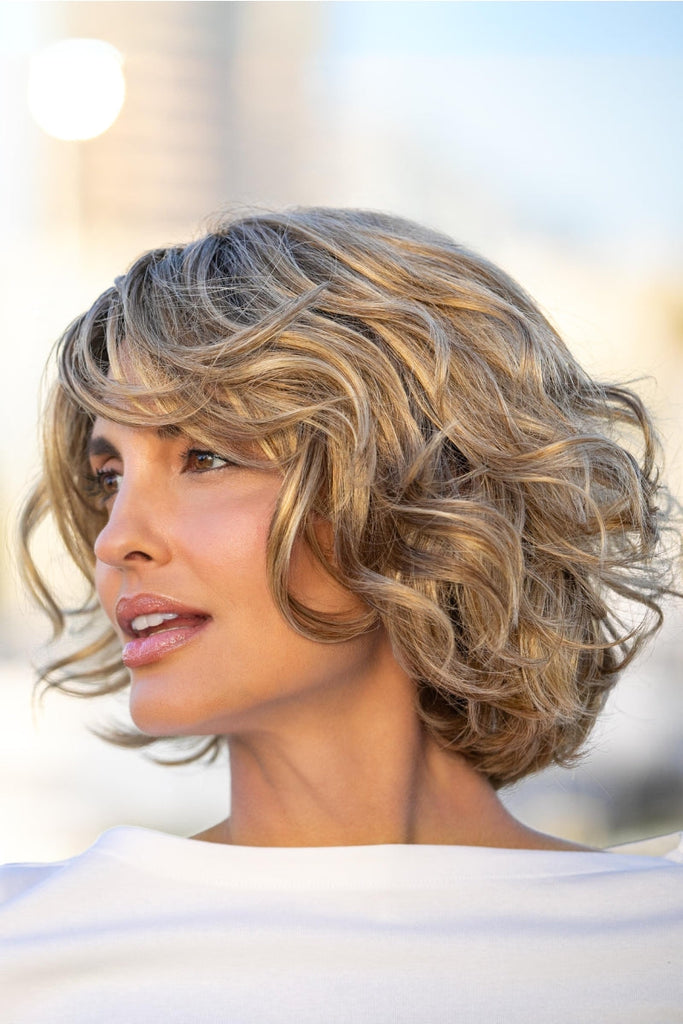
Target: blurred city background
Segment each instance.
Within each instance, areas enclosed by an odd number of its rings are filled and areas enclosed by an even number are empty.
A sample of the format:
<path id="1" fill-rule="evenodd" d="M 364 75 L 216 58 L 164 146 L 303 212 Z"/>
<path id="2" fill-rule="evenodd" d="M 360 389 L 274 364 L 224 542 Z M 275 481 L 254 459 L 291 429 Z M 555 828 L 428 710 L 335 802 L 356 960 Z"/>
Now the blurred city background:
<path id="1" fill-rule="evenodd" d="M 48 631 L 18 588 L 11 552 L 18 505 L 37 466 L 37 397 L 45 359 L 60 330 L 145 248 L 188 239 L 221 209 L 318 204 L 375 207 L 424 221 L 493 258 L 522 282 L 559 326 L 572 348 L 595 374 L 635 380 L 658 414 L 670 479 L 680 496 L 683 473 L 683 204 L 680 181 L 683 160 L 683 5 L 676 3 L 7 2 L 0 4 L 0 345 L 0 508 L 6 539 L 1 553 L 0 686 L 0 860 L 58 858 L 80 850 L 108 826 L 128 822 L 190 835 L 226 815 L 227 766 L 161 768 L 138 754 L 108 747 L 86 729 L 105 720 L 113 703 L 78 701 L 52 693 L 41 710 L 31 708 L 32 667 Z M 584 841 L 605 845 L 683 827 L 683 619 L 677 614 L 649 653 L 625 675 L 580 767 L 543 773 L 511 790 L 505 799 L 529 824 Z M 74 39 L 100 41 L 93 45 L 54 46 Z"/>

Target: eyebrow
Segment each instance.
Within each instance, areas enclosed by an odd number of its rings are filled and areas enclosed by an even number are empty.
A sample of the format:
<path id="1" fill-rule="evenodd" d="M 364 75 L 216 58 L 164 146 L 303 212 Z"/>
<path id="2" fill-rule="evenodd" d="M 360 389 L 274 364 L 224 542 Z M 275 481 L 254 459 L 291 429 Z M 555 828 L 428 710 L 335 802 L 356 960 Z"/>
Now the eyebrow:
<path id="1" fill-rule="evenodd" d="M 96 456 L 106 455 L 114 458 L 120 458 L 120 454 L 117 448 L 103 436 L 91 436 L 87 444 L 86 454 L 89 458 Z"/>
<path id="2" fill-rule="evenodd" d="M 86 452 L 88 458 L 102 455 L 114 458 L 120 458 L 120 454 L 115 445 L 104 436 L 100 435 L 91 435 L 88 441 Z M 179 436 L 181 432 L 180 428 L 173 424 L 171 425 L 163 425 L 156 429 L 157 436 L 161 439 L 165 440 Z"/>
<path id="3" fill-rule="evenodd" d="M 163 440 L 178 437 L 182 432 L 181 428 L 173 423 L 168 425 L 162 425 L 156 429 L 157 436 Z"/>

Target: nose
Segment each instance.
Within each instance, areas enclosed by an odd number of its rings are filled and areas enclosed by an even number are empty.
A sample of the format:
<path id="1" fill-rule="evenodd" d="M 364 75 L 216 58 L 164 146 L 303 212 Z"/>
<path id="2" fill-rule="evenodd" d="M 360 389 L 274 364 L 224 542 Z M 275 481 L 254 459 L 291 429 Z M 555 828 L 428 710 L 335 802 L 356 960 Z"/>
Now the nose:
<path id="1" fill-rule="evenodd" d="M 98 561 L 118 569 L 132 568 L 142 563 L 154 563 L 163 564 L 170 559 L 170 546 L 164 530 L 164 519 L 158 494 L 155 499 L 141 491 L 136 491 L 124 482 L 113 500 L 108 521 L 96 538 L 94 545 L 94 553 Z"/>

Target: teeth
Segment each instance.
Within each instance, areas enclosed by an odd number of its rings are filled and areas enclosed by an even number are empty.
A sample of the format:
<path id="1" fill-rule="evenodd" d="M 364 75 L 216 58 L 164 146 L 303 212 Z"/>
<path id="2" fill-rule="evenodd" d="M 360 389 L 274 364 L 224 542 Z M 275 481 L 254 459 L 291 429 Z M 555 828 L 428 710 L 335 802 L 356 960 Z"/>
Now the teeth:
<path id="1" fill-rule="evenodd" d="M 146 615 L 140 615 L 132 620 L 130 627 L 133 632 L 141 632 L 146 629 L 158 626 L 162 624 L 166 621 L 178 618 L 178 615 L 174 613 L 153 613 Z"/>

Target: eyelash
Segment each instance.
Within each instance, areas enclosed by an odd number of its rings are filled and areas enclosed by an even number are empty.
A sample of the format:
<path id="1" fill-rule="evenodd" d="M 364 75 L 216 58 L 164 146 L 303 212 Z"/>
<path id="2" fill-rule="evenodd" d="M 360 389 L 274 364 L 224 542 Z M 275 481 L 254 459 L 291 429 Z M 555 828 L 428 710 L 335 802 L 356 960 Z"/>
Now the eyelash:
<path id="1" fill-rule="evenodd" d="M 223 463 L 225 465 L 214 467 L 196 470 L 194 471 L 200 473 L 211 472 L 232 465 L 236 465 L 236 463 L 209 450 L 193 448 L 189 448 L 182 453 L 182 461 L 186 466 L 191 456 L 208 456 Z"/>
<path id="2" fill-rule="evenodd" d="M 85 495 L 96 502 L 98 506 L 103 507 L 107 500 L 114 495 L 117 491 L 107 491 L 105 487 L 105 479 L 121 475 L 111 470 L 101 469 L 85 477 Z"/>
<path id="3" fill-rule="evenodd" d="M 101 468 L 86 477 L 85 486 L 87 496 L 95 499 L 102 507 L 109 498 L 116 495 L 117 490 L 107 490 L 107 481 L 122 475 L 111 469 Z M 236 465 L 236 463 L 209 450 L 193 448 L 187 448 L 181 455 L 181 460 L 186 468 L 191 456 L 208 457 L 224 464 L 222 465 L 197 469 L 189 471 L 201 475 Z"/>

